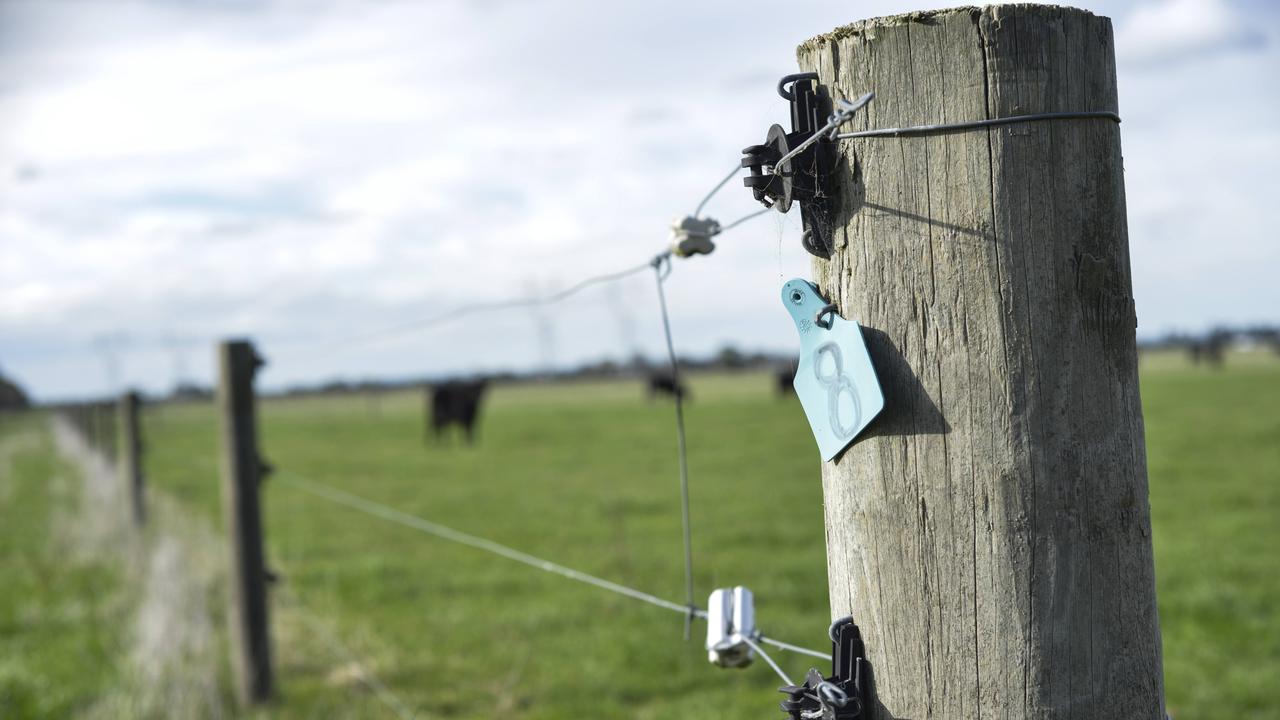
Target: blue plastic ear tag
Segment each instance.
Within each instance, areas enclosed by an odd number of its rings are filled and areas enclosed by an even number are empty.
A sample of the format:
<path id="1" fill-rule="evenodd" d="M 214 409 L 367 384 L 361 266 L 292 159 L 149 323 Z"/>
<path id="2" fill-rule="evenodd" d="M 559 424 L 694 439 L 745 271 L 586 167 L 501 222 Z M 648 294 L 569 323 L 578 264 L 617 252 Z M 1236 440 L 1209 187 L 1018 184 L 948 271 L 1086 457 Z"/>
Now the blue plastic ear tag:
<path id="1" fill-rule="evenodd" d="M 816 286 L 798 277 L 783 285 L 782 301 L 794 320 L 800 337 L 801 348 L 794 386 L 810 424 L 824 461 L 829 461 L 846 448 L 883 408 L 884 399 L 858 323 L 841 318 L 818 293 Z"/>

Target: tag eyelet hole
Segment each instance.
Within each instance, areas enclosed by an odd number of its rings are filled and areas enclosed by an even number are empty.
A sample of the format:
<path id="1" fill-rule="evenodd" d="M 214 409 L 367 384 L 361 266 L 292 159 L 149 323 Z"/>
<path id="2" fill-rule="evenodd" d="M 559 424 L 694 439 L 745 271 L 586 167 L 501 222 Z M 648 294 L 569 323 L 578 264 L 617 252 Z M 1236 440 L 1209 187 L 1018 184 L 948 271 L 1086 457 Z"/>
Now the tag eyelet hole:
<path id="1" fill-rule="evenodd" d="M 802 304 L 803 299 L 803 295 L 797 289 L 791 293 L 790 299 L 794 304 L 798 305 Z"/>

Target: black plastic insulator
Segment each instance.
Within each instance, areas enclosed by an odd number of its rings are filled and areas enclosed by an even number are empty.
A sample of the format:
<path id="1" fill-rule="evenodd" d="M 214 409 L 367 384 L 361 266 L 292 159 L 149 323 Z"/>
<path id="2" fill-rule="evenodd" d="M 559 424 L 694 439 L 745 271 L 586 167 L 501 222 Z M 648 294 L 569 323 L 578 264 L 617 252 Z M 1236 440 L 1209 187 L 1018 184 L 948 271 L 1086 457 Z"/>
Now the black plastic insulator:
<path id="1" fill-rule="evenodd" d="M 776 124 L 770 127 L 764 143 L 744 148 L 741 164 L 750 171 L 744 179 L 744 186 L 751 190 L 756 200 L 781 212 L 788 212 L 794 203 L 800 203 L 802 220 L 806 232 L 803 242 L 805 250 L 828 259 L 832 250 L 829 226 L 831 210 L 830 199 L 834 193 L 833 181 L 836 164 L 835 142 L 823 137 L 783 163 L 783 158 L 807 141 L 825 124 L 831 105 L 824 88 L 818 86 L 815 72 L 784 76 L 779 85 L 779 93 L 790 104 L 791 132 Z"/>

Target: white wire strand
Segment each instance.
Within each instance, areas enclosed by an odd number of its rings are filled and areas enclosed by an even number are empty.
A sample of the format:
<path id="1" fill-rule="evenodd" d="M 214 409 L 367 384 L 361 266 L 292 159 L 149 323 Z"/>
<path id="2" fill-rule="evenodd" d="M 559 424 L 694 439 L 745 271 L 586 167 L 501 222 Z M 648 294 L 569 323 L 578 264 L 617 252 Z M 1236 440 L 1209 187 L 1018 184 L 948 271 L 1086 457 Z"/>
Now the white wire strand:
<path id="1" fill-rule="evenodd" d="M 286 470 L 279 470 L 273 478 L 285 484 L 291 485 L 311 494 L 348 507 L 437 537 L 501 556 L 520 563 L 681 614 L 705 620 L 708 613 L 702 608 L 683 605 L 528 554 L 493 541 L 478 537 L 395 509 L 304 477 Z M 758 634 L 755 639 L 785 650 L 827 659 L 829 655 L 782 642 Z"/>
<path id="2" fill-rule="evenodd" d="M 615 272 L 591 276 L 563 290 L 544 296 L 537 296 L 485 303 L 477 303 L 463 306 L 419 320 L 346 338 L 332 344 L 353 344 L 406 333 L 450 322 L 476 313 L 546 305 L 562 301 L 593 285 L 616 281 L 649 269 L 651 265 L 647 262 L 642 265 L 638 265 Z"/>
<path id="3" fill-rule="evenodd" d="M 699 217 L 702 211 L 706 205 L 717 193 L 721 189 L 732 179 L 740 173 L 743 168 L 740 163 L 734 166 L 733 170 L 718 183 L 711 190 L 702 200 L 696 208 L 693 214 L 695 218 Z"/>
<path id="4" fill-rule="evenodd" d="M 773 175 L 778 175 L 782 172 L 782 168 L 786 163 L 822 138 L 826 137 L 841 125 L 851 119 L 856 112 L 870 102 L 875 96 L 875 92 L 868 92 L 857 100 L 851 103 L 847 101 L 840 101 L 840 106 L 832 116 L 826 125 L 816 131 L 812 135 L 775 162 L 773 170 Z"/>
<path id="5" fill-rule="evenodd" d="M 725 232 L 745 222 L 770 212 L 775 208 L 771 204 L 769 207 L 750 213 L 731 222 L 721 228 L 718 234 Z"/>
<path id="6" fill-rule="evenodd" d="M 613 272 L 588 277 L 563 290 L 544 296 L 534 296 L 484 303 L 476 303 L 458 307 L 435 315 L 389 327 L 326 341 L 303 341 L 289 350 L 308 348 L 320 345 L 330 348 L 337 348 L 356 345 L 446 324 L 470 315 L 492 311 L 542 306 L 558 303 L 592 286 L 617 281 L 651 268 L 654 262 L 648 262 Z M 766 212 L 771 208 L 746 215 L 721 228 L 717 235 L 721 234 Z M 659 256 L 668 256 L 670 251 L 665 251 Z"/>
<path id="7" fill-rule="evenodd" d="M 831 654 L 808 649 L 770 638 L 759 634 L 756 639 L 780 649 L 825 660 L 831 660 Z"/>
<path id="8" fill-rule="evenodd" d="M 742 637 L 743 641 L 765 660 L 766 662 L 788 686 L 796 686 L 796 684 L 764 650 L 755 642 L 751 638 L 744 635 Z"/>
<path id="9" fill-rule="evenodd" d="M 669 358 L 674 399 L 679 471 L 686 599 L 688 608 L 694 608 L 694 598 L 688 468 L 686 438 L 683 409 L 683 390 L 680 384 L 679 362 L 674 347 L 669 316 L 666 303 L 664 285 L 666 277 L 663 272 L 660 262 L 654 262 L 654 269 L 663 327 Z M 686 613 L 684 635 L 686 640 L 690 638 L 691 615 Z M 671 259 L 667 258 L 665 262 L 669 264 Z"/>
<path id="10" fill-rule="evenodd" d="M 690 614 L 705 619 L 707 612 L 698 608 L 691 609 L 686 606 L 534 556 L 487 539 L 482 538 L 418 517 L 404 513 L 389 507 L 302 477 L 287 471 L 279 471 L 278 479 L 313 494 L 381 518 L 454 542 L 501 556 L 514 561 L 682 614 Z"/>

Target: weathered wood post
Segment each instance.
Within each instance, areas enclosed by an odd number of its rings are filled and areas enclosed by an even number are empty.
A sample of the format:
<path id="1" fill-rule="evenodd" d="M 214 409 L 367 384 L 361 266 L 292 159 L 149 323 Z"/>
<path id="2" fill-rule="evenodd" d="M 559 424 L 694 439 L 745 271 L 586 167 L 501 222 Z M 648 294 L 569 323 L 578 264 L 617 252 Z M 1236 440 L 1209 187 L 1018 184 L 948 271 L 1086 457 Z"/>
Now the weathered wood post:
<path id="1" fill-rule="evenodd" d="M 98 420 L 98 432 L 99 450 L 108 461 L 114 462 L 117 456 L 116 439 L 116 403 L 112 402 L 109 397 L 97 403 L 96 411 Z"/>
<path id="2" fill-rule="evenodd" d="M 118 464 L 121 479 L 129 490 L 134 524 L 139 527 L 145 525 L 145 482 L 141 460 L 142 444 L 139 415 L 140 397 L 136 392 L 128 391 L 121 395 L 118 405 L 118 424 L 120 432 L 119 444 L 120 450 Z"/>
<path id="3" fill-rule="evenodd" d="M 218 409 L 220 414 L 222 455 L 221 474 L 223 509 L 230 546 L 230 634 L 232 642 L 232 659 L 240 702 L 245 705 L 261 703 L 272 697 L 273 685 L 267 592 L 268 579 L 264 556 L 259 490 L 264 468 L 257 446 L 256 412 L 253 382 L 256 371 L 263 363 L 248 341 L 229 341 L 219 344 L 217 361 L 219 366 Z"/>
<path id="4" fill-rule="evenodd" d="M 98 400 L 92 400 L 88 406 L 89 437 L 91 446 L 97 453 L 105 453 L 105 444 L 104 437 L 106 432 L 102 409 L 102 402 Z"/>
<path id="5" fill-rule="evenodd" d="M 844 455 L 823 468 L 831 600 L 835 616 L 852 614 L 866 637 L 883 718 L 1070 718 L 1074 720 L 1164 718 L 1161 650 L 1155 596 L 1146 464 L 1137 368 L 1119 125 L 1103 118 L 1032 122 L 922 136 L 842 140 L 833 258 L 813 262 L 814 278 L 846 317 L 861 321 L 887 398 L 884 413 Z M 1065 7 L 1013 5 L 919 13 L 859 22 L 807 41 L 798 50 L 799 63 L 839 98 L 874 90 L 876 98 L 844 131 L 974 120 L 1053 111 L 1117 111 L 1112 27 L 1108 19 Z"/>

